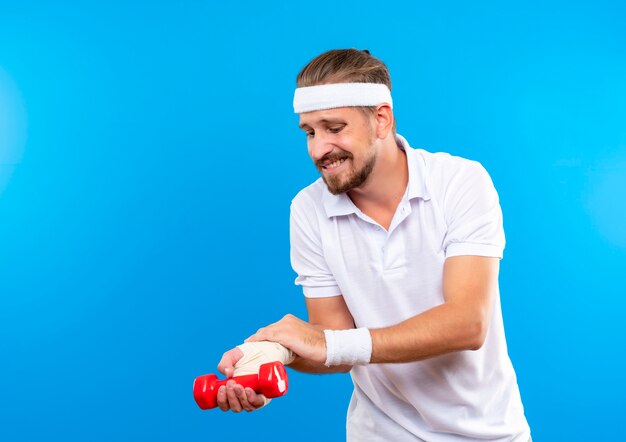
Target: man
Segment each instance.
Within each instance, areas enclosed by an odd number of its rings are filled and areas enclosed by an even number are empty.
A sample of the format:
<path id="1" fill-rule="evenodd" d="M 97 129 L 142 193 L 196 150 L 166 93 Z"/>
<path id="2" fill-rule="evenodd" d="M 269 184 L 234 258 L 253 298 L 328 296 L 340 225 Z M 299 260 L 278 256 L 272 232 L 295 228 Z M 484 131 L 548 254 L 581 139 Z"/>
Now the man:
<path id="1" fill-rule="evenodd" d="M 346 419 L 348 441 L 529 441 L 530 435 L 504 336 L 498 286 L 499 263 L 505 243 L 498 196 L 488 175 L 479 163 L 441 153 L 435 154 L 412 148 L 395 130 L 390 78 L 386 66 L 367 52 L 350 49 L 329 51 L 312 60 L 298 75 L 294 106 L 307 137 L 308 151 L 322 177 L 295 196 L 291 209 L 291 256 L 297 284 L 303 287 L 309 319 L 308 323 L 290 315 L 252 335 L 246 342 L 271 342 L 281 344 L 296 355 L 289 367 L 307 373 L 351 372 L 355 387 Z M 231 381 L 217 393 L 221 410 L 251 411 L 265 404 L 265 398 Z M 224 354 L 218 369 L 231 376 L 246 350 L 236 348 Z"/>

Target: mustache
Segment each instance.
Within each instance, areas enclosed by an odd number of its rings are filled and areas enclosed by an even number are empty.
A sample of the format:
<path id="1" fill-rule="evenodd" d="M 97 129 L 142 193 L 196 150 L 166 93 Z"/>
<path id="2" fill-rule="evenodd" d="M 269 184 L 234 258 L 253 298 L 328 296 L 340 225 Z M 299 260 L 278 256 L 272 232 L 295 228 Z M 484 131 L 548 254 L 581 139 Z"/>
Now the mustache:
<path id="1" fill-rule="evenodd" d="M 331 153 L 327 154 L 317 161 L 315 161 L 315 167 L 322 168 L 323 164 L 327 163 L 331 163 L 337 160 L 344 159 L 351 159 L 354 157 L 351 153 L 343 151 L 344 152 L 339 152 Z"/>

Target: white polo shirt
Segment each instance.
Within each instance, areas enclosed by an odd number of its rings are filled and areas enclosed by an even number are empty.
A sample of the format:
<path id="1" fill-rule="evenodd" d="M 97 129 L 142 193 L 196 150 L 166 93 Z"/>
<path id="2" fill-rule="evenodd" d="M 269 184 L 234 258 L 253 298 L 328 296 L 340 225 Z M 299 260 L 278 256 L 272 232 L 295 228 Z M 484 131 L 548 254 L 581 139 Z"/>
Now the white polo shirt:
<path id="1" fill-rule="evenodd" d="M 505 243 L 499 199 L 489 176 L 479 163 L 443 153 L 432 153 L 410 147 L 405 139 L 398 135 L 397 143 L 407 154 L 409 180 L 406 192 L 398 207 L 388 230 L 360 211 L 346 194 L 332 195 L 321 178 L 301 191 L 292 201 L 290 223 L 292 265 L 298 276 L 295 281 L 309 298 L 343 296 L 357 327 L 379 328 L 396 324 L 443 303 L 442 280 L 444 262 L 447 257 L 465 255 L 501 257 Z M 485 343 L 480 350 L 457 352 L 412 363 L 374 364 L 353 367 L 351 374 L 355 388 L 348 411 L 347 426 L 348 441 L 416 441 L 441 442 L 482 440 L 497 441 L 528 441 L 530 433 L 524 414 L 515 374 L 507 352 L 498 292 Z"/>

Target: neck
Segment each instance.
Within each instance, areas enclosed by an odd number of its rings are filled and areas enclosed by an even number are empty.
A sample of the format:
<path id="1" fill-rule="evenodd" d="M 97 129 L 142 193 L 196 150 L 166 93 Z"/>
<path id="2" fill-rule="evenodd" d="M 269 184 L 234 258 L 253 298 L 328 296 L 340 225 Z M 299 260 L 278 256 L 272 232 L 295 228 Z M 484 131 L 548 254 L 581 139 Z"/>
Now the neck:
<path id="1" fill-rule="evenodd" d="M 380 214 L 384 217 L 390 213 L 392 217 L 407 188 L 408 182 L 408 168 L 406 154 L 396 143 L 395 139 L 392 135 L 381 142 L 375 166 L 366 181 L 359 187 L 349 191 L 348 195 L 359 209 L 378 221 L 376 217 L 371 215 L 370 212 Z"/>

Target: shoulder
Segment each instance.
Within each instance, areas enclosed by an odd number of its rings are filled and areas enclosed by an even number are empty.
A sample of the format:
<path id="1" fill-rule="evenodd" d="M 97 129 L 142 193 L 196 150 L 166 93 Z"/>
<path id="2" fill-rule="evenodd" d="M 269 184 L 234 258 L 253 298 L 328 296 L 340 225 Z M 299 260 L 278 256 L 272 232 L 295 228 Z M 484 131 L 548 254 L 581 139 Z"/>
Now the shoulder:
<path id="1" fill-rule="evenodd" d="M 424 167 L 426 187 L 432 195 L 444 197 L 451 192 L 486 186 L 484 185 L 493 186 L 488 173 L 480 162 L 442 152 L 438 152 L 432 153 L 422 149 L 415 149 L 417 158 L 423 162 Z"/>
<path id="2" fill-rule="evenodd" d="M 424 163 L 429 176 L 437 180 L 449 181 L 460 176 L 465 177 L 473 175 L 486 173 L 486 171 L 480 162 L 443 152 L 438 152 L 432 153 L 422 149 L 415 149 L 419 157 L 421 157 Z"/>
<path id="3" fill-rule="evenodd" d="M 320 178 L 315 181 L 306 187 L 300 190 L 292 200 L 292 205 L 298 205 L 296 206 L 311 204 L 321 204 L 323 196 L 324 184 L 322 178 Z"/>
<path id="4" fill-rule="evenodd" d="M 320 178 L 313 183 L 299 191 L 291 202 L 291 212 L 306 212 L 311 213 L 312 210 L 316 212 L 323 208 L 323 194 L 325 186 L 324 181 Z"/>

